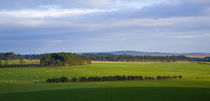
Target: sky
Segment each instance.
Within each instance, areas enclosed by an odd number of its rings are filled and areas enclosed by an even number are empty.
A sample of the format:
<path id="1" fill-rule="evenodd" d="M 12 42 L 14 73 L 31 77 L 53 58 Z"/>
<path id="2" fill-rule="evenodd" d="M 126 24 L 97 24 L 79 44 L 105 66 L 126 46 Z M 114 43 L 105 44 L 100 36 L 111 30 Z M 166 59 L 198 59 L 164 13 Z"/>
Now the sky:
<path id="1" fill-rule="evenodd" d="M 182 53 L 201 52 L 210 53 L 210 0 L 0 0 L 0 52 L 12 52 L 24 54 L 33 54 L 57 52 L 104 52 L 128 50 L 154 52 L 161 52 Z"/>

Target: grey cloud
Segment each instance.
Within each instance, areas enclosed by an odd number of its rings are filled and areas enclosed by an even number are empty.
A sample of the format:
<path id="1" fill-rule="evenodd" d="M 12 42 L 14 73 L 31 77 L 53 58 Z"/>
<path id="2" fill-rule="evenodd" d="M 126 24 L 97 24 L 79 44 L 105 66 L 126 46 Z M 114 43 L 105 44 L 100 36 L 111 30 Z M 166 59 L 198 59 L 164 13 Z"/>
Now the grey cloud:
<path id="1" fill-rule="evenodd" d="M 14 51 L 20 53 L 32 53 L 70 51 L 74 52 L 97 51 L 133 50 L 169 52 L 209 52 L 210 48 L 206 47 L 210 41 L 210 29 L 209 3 L 204 0 L 200 1 L 188 0 L 173 0 L 173 4 L 166 0 L 162 0 L 159 2 L 148 4 L 150 0 L 144 0 L 140 2 L 139 0 L 104 0 L 100 1 L 91 0 L 87 3 L 83 0 L 35 0 L 19 0 L 11 2 L 11 0 L 0 0 L 0 11 L 11 12 L 19 16 L 6 15 L 2 13 L 0 16 L 0 44 L 1 46 L 0 51 Z M 120 8 L 111 12 L 104 12 L 84 13 L 86 14 L 72 16 L 68 15 L 56 17 L 49 16 L 41 17 L 25 17 L 17 12 L 26 11 L 27 15 L 30 10 L 34 10 L 40 12 L 47 11 L 53 8 L 55 10 L 60 10 L 69 9 L 67 10 L 77 9 L 81 10 L 90 9 L 108 10 L 114 8 Z M 133 2 L 142 3 L 139 7 Z M 129 5 L 126 4 L 130 1 Z"/>

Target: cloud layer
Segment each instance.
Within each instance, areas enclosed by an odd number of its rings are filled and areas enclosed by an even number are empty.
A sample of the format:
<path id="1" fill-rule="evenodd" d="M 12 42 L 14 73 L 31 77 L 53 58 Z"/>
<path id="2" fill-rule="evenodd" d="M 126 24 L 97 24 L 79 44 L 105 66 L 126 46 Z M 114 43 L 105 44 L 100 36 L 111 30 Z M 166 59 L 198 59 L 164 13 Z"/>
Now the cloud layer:
<path id="1" fill-rule="evenodd" d="M 175 52 L 209 52 L 210 48 L 206 46 L 210 43 L 210 4 L 209 0 L 140 0 L 66 0 L 18 0 L 14 1 L 8 0 L 0 0 L 0 46 L 1 44 L 0 52 L 13 51 L 19 53 L 33 53 L 56 52 L 82 52 L 105 51 L 131 50 L 144 51 Z"/>

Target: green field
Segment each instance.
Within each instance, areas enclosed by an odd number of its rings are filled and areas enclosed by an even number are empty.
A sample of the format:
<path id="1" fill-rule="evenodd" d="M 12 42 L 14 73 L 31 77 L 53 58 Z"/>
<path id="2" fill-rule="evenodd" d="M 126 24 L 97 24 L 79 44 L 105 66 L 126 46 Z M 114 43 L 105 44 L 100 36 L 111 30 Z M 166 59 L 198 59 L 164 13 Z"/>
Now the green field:
<path id="1" fill-rule="evenodd" d="M 67 67 L 51 68 L 0 68 L 0 101 L 62 101 L 210 101 L 210 64 L 183 63 L 172 63 L 174 64 L 166 63 L 165 64 L 159 63 L 144 63 L 140 64 L 132 63 L 100 63 L 95 63 L 88 65 Z M 147 76 L 168 76 L 181 75 L 184 77 L 182 79 L 170 80 L 160 80 L 128 81 L 117 81 L 95 82 L 88 82 L 66 83 L 56 83 L 52 84 L 42 83 L 41 82 L 49 78 L 58 77 L 64 76 L 70 78 L 82 76 L 109 76 L 111 75 L 120 75 Z"/>
<path id="2" fill-rule="evenodd" d="M 15 64 L 21 64 L 19 63 L 24 64 L 39 64 L 41 62 L 38 60 L 22 60 L 22 63 L 21 60 L 1 60 L 3 66 L 4 65 L 7 63 L 8 65 Z"/>

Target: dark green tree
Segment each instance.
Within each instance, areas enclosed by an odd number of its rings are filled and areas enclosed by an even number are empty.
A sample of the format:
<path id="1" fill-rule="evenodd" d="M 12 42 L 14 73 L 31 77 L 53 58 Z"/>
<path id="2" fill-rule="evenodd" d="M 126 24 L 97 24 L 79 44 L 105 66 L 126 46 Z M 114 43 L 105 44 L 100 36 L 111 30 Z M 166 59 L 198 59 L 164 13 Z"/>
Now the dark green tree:
<path id="1" fill-rule="evenodd" d="M 77 65 L 81 65 L 90 64 L 91 62 L 89 58 L 85 56 L 81 56 L 73 53 L 47 53 L 49 54 L 44 54 L 41 56 L 40 63 L 43 66 L 68 66 Z"/>

